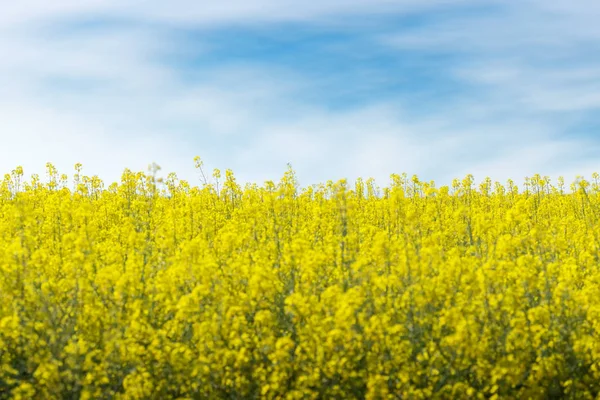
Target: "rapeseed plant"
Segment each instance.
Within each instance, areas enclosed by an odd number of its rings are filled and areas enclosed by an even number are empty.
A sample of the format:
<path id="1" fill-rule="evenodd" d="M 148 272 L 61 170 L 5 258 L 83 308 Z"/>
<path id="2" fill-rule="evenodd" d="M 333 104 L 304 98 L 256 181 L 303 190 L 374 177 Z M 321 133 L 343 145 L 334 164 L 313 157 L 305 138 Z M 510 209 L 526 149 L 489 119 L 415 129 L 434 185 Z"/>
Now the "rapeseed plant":
<path id="1" fill-rule="evenodd" d="M 554 187 L 549 178 L 536 175 L 528 180 L 522 193 L 511 180 L 504 185 L 487 178 L 476 187 L 472 174 L 440 188 L 415 176 L 392 174 L 389 187 L 379 188 L 373 179 L 331 182 L 301 189 L 290 166 L 279 182 L 239 186 L 232 171 L 213 170 L 214 184 L 207 181 L 200 157 L 193 159 L 204 183 L 198 188 L 172 174 L 158 179 L 159 166 L 152 165 L 148 173 L 125 170 L 120 182 L 106 186 L 97 176 L 87 177 L 77 163 L 71 190 L 67 176 L 48 163 L 46 184 L 36 174 L 27 182 L 19 166 L 0 182 L 0 398 L 165 399 L 275 398 L 304 399 L 336 398 L 399 399 L 460 398 L 489 399 L 598 398 L 600 391 L 600 226 L 600 185 L 598 173 L 590 183 L 579 176 L 567 192 L 562 177 Z"/>

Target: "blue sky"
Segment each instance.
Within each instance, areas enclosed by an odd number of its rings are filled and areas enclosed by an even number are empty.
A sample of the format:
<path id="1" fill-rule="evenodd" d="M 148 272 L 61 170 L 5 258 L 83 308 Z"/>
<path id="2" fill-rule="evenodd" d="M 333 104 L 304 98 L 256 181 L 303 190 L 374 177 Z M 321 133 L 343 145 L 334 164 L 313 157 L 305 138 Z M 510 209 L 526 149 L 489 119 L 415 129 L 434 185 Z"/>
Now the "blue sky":
<path id="1" fill-rule="evenodd" d="M 3 6 L 0 15 L 0 170 L 5 173 L 21 164 L 27 173 L 43 173 L 45 162 L 53 162 L 61 172 L 72 174 L 75 162 L 82 162 L 85 174 L 97 174 L 109 183 L 118 179 L 123 169 L 145 170 L 151 161 L 193 183 L 199 183 L 192 159 L 196 154 L 204 158 L 206 168 L 233 169 L 240 182 L 278 180 L 290 162 L 303 185 L 339 178 L 373 177 L 383 186 L 391 173 L 406 173 L 443 184 L 472 172 L 477 182 L 488 176 L 503 183 L 508 177 L 518 182 L 535 173 L 568 180 L 600 170 L 600 26 L 600 5 L 590 0 L 575 3 L 565 0 L 482 1 L 466 0 L 324 0 L 302 4 L 288 0 L 233 1 L 211 4 L 188 1 L 58 0 L 54 2 L 28 0 Z"/>

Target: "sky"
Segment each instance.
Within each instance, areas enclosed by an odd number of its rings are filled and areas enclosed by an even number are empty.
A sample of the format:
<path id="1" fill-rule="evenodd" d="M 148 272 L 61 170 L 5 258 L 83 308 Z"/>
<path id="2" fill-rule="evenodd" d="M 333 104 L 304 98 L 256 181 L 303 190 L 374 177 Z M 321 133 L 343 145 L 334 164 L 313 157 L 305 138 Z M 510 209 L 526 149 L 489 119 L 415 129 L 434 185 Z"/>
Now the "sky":
<path id="1" fill-rule="evenodd" d="M 421 180 L 433 180 L 439 186 L 472 173 L 477 183 L 488 177 L 503 183 L 510 178 L 518 183 L 537 173 L 571 182 L 578 174 L 588 178 L 600 168 L 600 2 L 589 0 L 517 0 L 325 0 L 301 2 L 286 0 L 232 0 L 225 2 L 134 0 L 24 0 L 0 4 L 0 173 L 7 173 L 18 166 L 44 177 L 46 162 L 52 162 L 61 173 L 74 174 L 74 163 L 83 163 L 83 174 L 100 176 L 107 184 L 119 180 L 124 168 L 145 172 L 152 161 L 161 166 L 160 176 L 172 172 L 196 185 L 201 183 L 192 158 L 199 154 L 208 174 L 213 168 L 232 169 L 239 183 L 279 180 L 290 163 L 302 186 L 331 180 L 373 177 L 383 187 L 392 173 L 418 175 Z"/>

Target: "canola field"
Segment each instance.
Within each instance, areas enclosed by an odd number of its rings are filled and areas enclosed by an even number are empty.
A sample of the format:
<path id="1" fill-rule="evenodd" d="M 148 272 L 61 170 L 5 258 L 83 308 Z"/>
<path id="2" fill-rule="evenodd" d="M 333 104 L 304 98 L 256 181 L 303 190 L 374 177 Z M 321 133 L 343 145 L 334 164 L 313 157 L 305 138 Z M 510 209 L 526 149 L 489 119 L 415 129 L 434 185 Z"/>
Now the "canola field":
<path id="1" fill-rule="evenodd" d="M 22 168 L 16 168 L 0 182 L 0 399 L 597 399 L 600 392 L 600 176 L 567 184 L 534 175 L 520 191 L 512 181 L 502 184 L 486 179 L 477 184 L 471 175 L 440 188 L 406 175 L 392 175 L 388 186 L 379 189 L 372 179 L 350 183 L 345 180 L 300 188 L 291 166 L 278 182 L 239 185 L 231 171 L 214 171 L 210 183 L 191 184 L 171 174 L 161 180 L 153 173 L 124 171 L 121 181 L 106 186 L 96 177 L 83 176 L 79 163 L 71 180 L 48 164 L 48 177 L 25 179 Z M 203 177 L 202 162 L 197 158 L 196 166 Z"/>

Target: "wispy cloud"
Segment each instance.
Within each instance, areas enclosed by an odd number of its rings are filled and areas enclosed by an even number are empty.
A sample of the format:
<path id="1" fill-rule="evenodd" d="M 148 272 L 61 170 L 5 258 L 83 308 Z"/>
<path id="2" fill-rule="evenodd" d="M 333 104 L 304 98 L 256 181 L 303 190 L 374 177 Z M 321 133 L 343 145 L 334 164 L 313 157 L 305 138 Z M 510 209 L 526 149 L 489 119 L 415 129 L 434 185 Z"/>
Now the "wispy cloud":
<path id="1" fill-rule="evenodd" d="M 516 179 L 536 173 L 570 177 L 595 170 L 594 152 L 600 144 L 598 128 L 600 57 L 593 52 L 600 34 L 594 18 L 600 11 L 594 3 L 567 6 L 566 0 L 549 3 L 531 0 L 520 3 L 459 1 L 323 1 L 301 6 L 293 2 L 266 1 L 201 4 L 183 0 L 172 2 L 63 1 L 48 3 L 32 0 L 9 5 L 0 15 L 0 108 L 1 170 L 7 172 L 18 164 L 38 174 L 49 160 L 68 173 L 75 162 L 83 161 L 86 172 L 116 181 L 124 168 L 143 169 L 153 161 L 187 179 L 196 180 L 192 158 L 199 153 L 210 167 L 233 168 L 241 182 L 277 179 L 290 161 L 304 184 L 345 177 L 372 176 L 385 185 L 391 172 L 416 174 L 443 183 L 472 172 L 477 178 Z"/>

